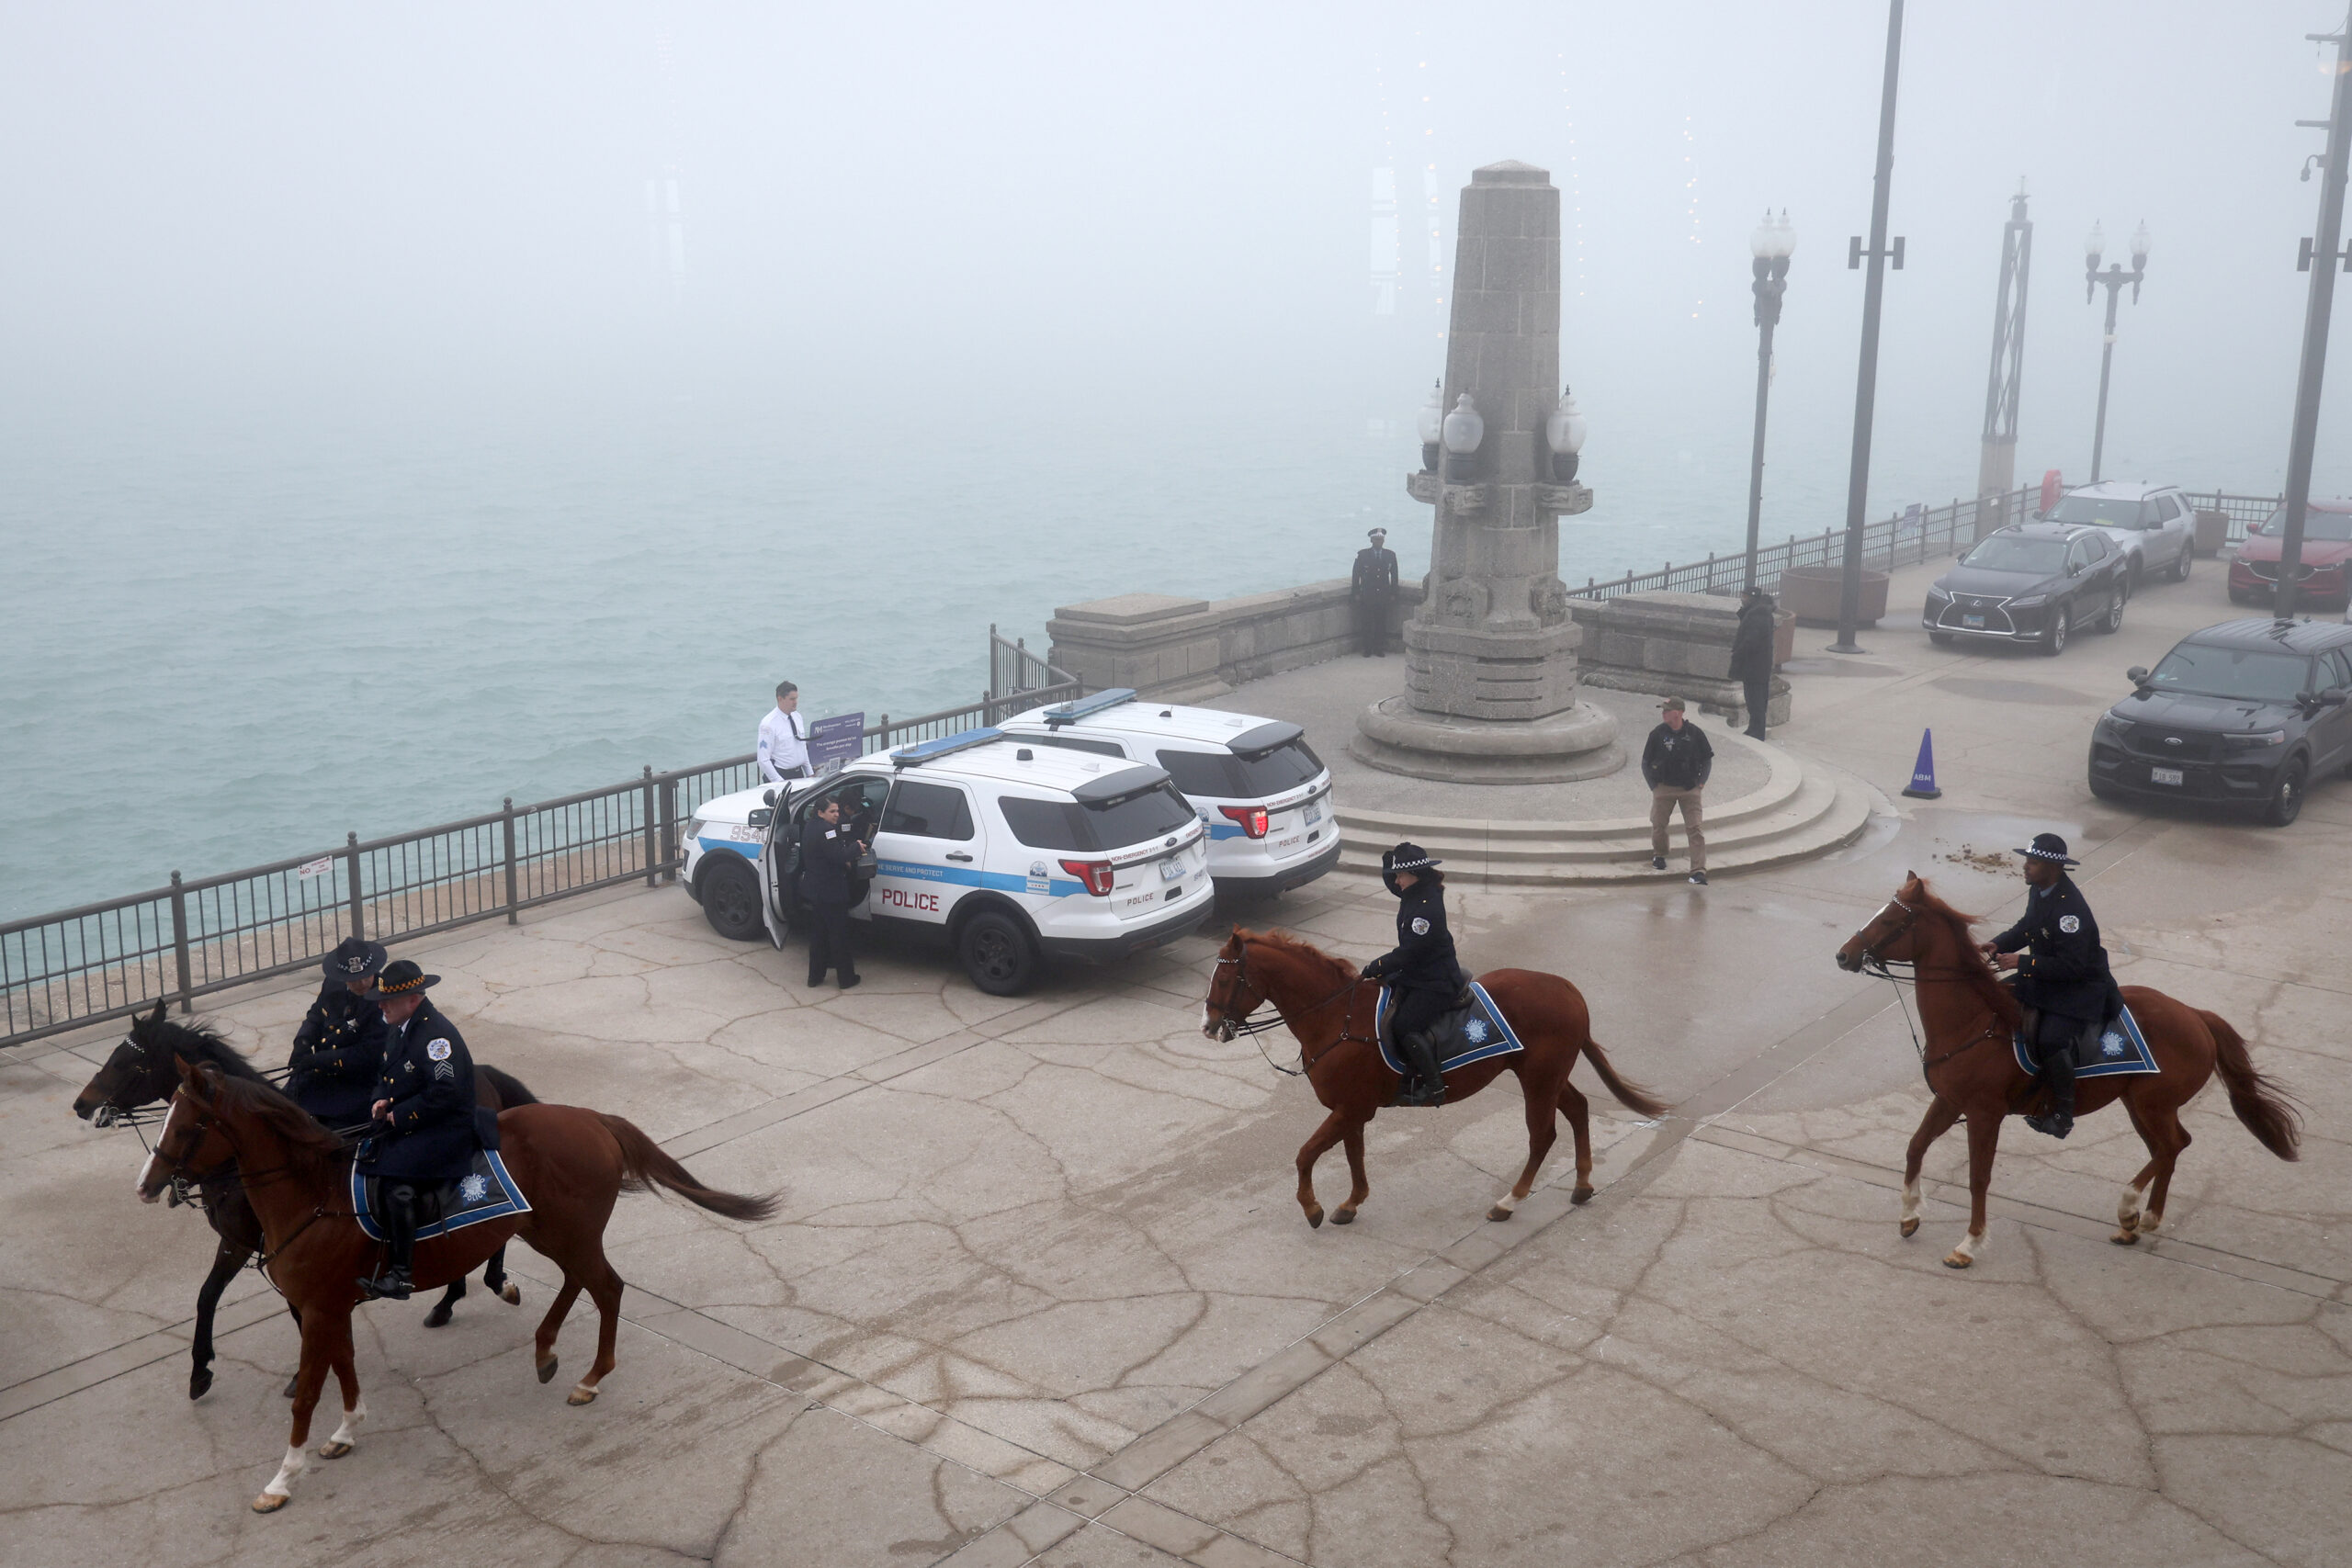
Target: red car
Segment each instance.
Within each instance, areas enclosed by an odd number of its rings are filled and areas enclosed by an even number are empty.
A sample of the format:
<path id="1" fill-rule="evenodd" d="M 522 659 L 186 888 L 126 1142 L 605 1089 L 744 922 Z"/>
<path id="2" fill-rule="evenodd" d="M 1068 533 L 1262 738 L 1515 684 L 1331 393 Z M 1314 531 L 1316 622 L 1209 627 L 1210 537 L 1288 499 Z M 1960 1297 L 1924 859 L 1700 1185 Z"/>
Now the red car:
<path id="1" fill-rule="evenodd" d="M 2298 604 L 2352 605 L 2352 500 L 2313 500 L 2308 502 L 2302 547 Z M 2242 543 L 2229 570 L 2228 588 L 2232 601 L 2240 604 L 2270 604 L 2278 576 L 2285 513 L 2282 506 Z"/>

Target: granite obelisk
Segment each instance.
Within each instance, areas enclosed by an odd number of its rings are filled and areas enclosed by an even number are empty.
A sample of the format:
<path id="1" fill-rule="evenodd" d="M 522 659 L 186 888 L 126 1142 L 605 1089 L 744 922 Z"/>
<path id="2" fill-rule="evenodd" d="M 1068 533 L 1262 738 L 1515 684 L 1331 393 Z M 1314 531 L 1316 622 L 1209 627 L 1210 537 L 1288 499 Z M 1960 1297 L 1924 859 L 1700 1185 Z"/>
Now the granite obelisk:
<path id="1" fill-rule="evenodd" d="M 1364 711 L 1350 750 L 1363 761 L 1395 773 L 1462 782 L 1534 783 L 1597 777 L 1623 765 L 1611 716 L 1577 696 L 1577 650 L 1581 641 L 1558 570 L 1558 517 L 1588 510 L 1592 492 L 1573 481 L 1575 457 L 1552 451 L 1545 428 L 1559 403 L 1560 203 L 1545 171 L 1513 161 L 1480 167 L 1462 193 L 1449 342 L 1442 400 L 1452 430 L 1433 466 L 1408 477 L 1408 492 L 1435 508 L 1435 532 L 1424 601 L 1405 628 L 1408 690 Z"/>

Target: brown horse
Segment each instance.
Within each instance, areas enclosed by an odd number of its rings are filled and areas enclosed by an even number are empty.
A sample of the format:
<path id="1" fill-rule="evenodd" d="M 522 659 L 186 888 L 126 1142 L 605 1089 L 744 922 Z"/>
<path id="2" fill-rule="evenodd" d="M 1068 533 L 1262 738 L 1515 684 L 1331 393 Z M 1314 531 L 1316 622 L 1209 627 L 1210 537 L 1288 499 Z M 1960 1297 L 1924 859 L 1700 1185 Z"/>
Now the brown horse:
<path id="1" fill-rule="evenodd" d="M 252 1505 L 256 1512 L 274 1512 L 288 1501 L 292 1483 L 304 1468 L 311 1419 L 331 1367 L 344 1394 L 344 1422 L 320 1452 L 331 1460 L 351 1453 L 365 1411 L 355 1370 L 351 1320 L 359 1277 L 370 1273 L 379 1245 L 367 1237 L 350 1210 L 350 1150 L 274 1089 L 186 1063 L 160 1136 L 138 1179 L 139 1197 L 152 1203 L 175 1177 L 194 1181 L 235 1162 L 266 1241 L 263 1267 L 299 1315 L 302 1339 L 288 1449 L 277 1474 Z M 526 1213 L 487 1221 L 417 1245 L 413 1272 L 418 1289 L 431 1289 L 471 1270 L 514 1235 L 560 1266 L 565 1279 L 536 1337 L 536 1365 L 541 1383 L 555 1375 L 557 1331 L 581 1290 L 589 1291 L 602 1316 L 597 1356 L 568 1403 L 589 1404 L 612 1368 L 623 1282 L 605 1257 L 601 1237 L 619 1192 L 661 1186 L 711 1212 L 743 1221 L 768 1218 L 776 1200 L 707 1190 L 632 1122 L 589 1110 L 537 1102 L 504 1111 L 499 1118 L 502 1157 L 533 1208 Z"/>
<path id="2" fill-rule="evenodd" d="M 1326 1217 L 1313 1189 L 1313 1166 L 1336 1143 L 1344 1142 L 1352 1179 L 1350 1196 L 1331 1215 L 1334 1224 L 1351 1224 L 1369 1191 L 1363 1160 L 1363 1129 L 1382 1107 L 1394 1104 L 1402 1080 L 1383 1060 L 1373 1032 L 1380 983 L 1360 978 L 1357 965 L 1280 932 L 1254 932 L 1237 927 L 1218 955 L 1202 1026 L 1204 1033 L 1222 1042 L 1275 1026 L 1272 1021 L 1251 1024 L 1249 1016 L 1268 1001 L 1300 1043 L 1304 1073 L 1330 1113 L 1297 1153 L 1298 1201 L 1311 1227 Z M 1487 1212 L 1488 1220 L 1504 1221 L 1529 1193 L 1556 1134 L 1555 1116 L 1565 1112 L 1573 1133 L 1577 1172 L 1572 1201 L 1582 1204 L 1593 1196 L 1587 1098 L 1569 1082 L 1569 1073 L 1581 1054 L 1617 1100 L 1644 1117 L 1658 1117 L 1668 1108 L 1647 1091 L 1620 1077 L 1590 1034 L 1588 1007 L 1577 987 L 1559 976 L 1506 968 L 1478 977 L 1525 1047 L 1521 1052 L 1471 1063 L 1445 1075 L 1446 1104 L 1467 1099 L 1508 1070 L 1518 1075 L 1525 1099 L 1529 1156 L 1516 1185 Z"/>
<path id="3" fill-rule="evenodd" d="M 1891 962 L 1913 964 L 1925 1044 L 1921 1060 L 1933 1099 L 1908 1146 L 1900 1230 L 1908 1238 L 1919 1226 L 1921 1166 L 1930 1145 L 1963 1116 L 1969 1126 L 1971 1217 L 1966 1235 L 1943 1262 L 1953 1269 L 1968 1268 L 1985 1244 L 1987 1194 L 2002 1120 L 2032 1110 L 2042 1098 L 2038 1079 L 2018 1069 L 2010 1043 L 2023 1010 L 1968 934 L 1977 919 L 1953 910 L 1912 872 L 1894 897 L 1838 951 L 1838 963 L 1849 973 Z M 2159 1073 L 2086 1077 L 2078 1083 L 2076 1111 L 2084 1118 L 2111 1102 L 2122 1102 L 2151 1158 L 2121 1193 L 2113 1243 L 2129 1246 L 2158 1230 L 2177 1157 L 2192 1140 L 2177 1113 L 2218 1068 L 2235 1115 L 2266 1147 L 2285 1161 L 2298 1158 L 2299 1118 L 2280 1091 L 2254 1068 L 2242 1036 L 2216 1013 L 2194 1009 L 2152 987 L 2124 987 L 2121 991 L 2160 1069 Z"/>

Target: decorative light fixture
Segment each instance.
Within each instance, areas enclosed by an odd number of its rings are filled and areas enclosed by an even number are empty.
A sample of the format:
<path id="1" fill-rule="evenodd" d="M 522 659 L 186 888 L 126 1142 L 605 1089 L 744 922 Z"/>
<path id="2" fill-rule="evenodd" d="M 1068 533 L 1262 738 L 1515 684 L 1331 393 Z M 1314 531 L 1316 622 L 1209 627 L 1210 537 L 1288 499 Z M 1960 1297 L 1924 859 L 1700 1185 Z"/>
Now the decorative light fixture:
<path id="1" fill-rule="evenodd" d="M 1434 382 L 1427 400 L 1418 413 L 1418 432 L 1422 449 L 1422 467 L 1424 471 L 1434 471 L 1437 467 L 1443 419 L 1441 381 Z"/>
<path id="2" fill-rule="evenodd" d="M 2086 241 L 2086 269 L 2094 272 L 2098 270 L 2104 250 L 2103 224 L 2096 220 Z"/>
<path id="3" fill-rule="evenodd" d="M 1442 442 L 1448 458 L 1446 478 L 1465 479 L 1470 475 L 1473 461 L 1483 442 L 1485 426 L 1470 394 L 1464 392 L 1459 396 L 1456 407 L 1443 418 L 1442 429 Z"/>
<path id="4" fill-rule="evenodd" d="M 1573 482 L 1577 470 L 1579 452 L 1587 435 L 1587 422 L 1570 389 L 1565 385 L 1560 399 L 1545 424 L 1545 434 L 1555 481 L 1562 483 Z"/>

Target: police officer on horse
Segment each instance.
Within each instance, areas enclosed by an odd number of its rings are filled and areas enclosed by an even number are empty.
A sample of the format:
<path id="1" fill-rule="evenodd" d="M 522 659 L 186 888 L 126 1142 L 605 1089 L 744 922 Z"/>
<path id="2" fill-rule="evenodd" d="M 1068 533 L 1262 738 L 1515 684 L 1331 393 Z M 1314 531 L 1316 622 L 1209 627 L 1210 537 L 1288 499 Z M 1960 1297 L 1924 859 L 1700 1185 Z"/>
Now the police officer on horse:
<path id="1" fill-rule="evenodd" d="M 2036 834 L 2030 847 L 2018 851 L 2030 888 L 2027 911 L 2016 924 L 1983 946 L 1996 969 L 2016 971 L 2011 985 L 2019 1003 L 2038 1012 L 2030 1043 L 2039 1057 L 2052 1100 L 2052 1112 L 2026 1118 L 2032 1129 L 2063 1140 L 2074 1122 L 2076 1041 L 2092 1038 L 2120 1003 L 2096 920 L 2081 891 L 2064 871 L 2080 863 L 2068 856 L 2066 842 L 2055 833 Z"/>
<path id="2" fill-rule="evenodd" d="M 462 1036 L 424 994 L 441 977 L 424 973 L 415 963 L 400 959 L 384 967 L 377 987 L 389 1033 L 369 1115 L 375 1129 L 358 1155 L 357 1168 L 375 1187 L 374 1213 L 387 1237 L 385 1265 L 378 1277 L 356 1281 L 366 1297 L 404 1300 L 411 1294 L 413 1253 L 422 1204 L 431 1199 L 437 1217 L 443 1188 L 464 1179 L 482 1141 L 476 1127 L 473 1066 Z"/>
<path id="3" fill-rule="evenodd" d="M 1462 987 L 1462 978 L 1445 913 L 1440 862 L 1408 840 L 1382 854 L 1382 881 L 1399 900 L 1396 920 L 1397 947 L 1363 968 L 1363 977 L 1388 981 L 1396 992 L 1390 1021 L 1391 1040 L 1413 1070 L 1401 1090 L 1397 1103 L 1409 1106 L 1442 1104 L 1445 1088 L 1435 1048 L 1425 1031 L 1450 1008 Z"/>
<path id="4" fill-rule="evenodd" d="M 386 964 L 387 952 L 380 944 L 351 937 L 322 960 L 326 977 L 294 1039 L 286 1091 L 311 1116 L 332 1130 L 368 1123 L 388 1032 L 375 993 L 376 978 Z"/>

